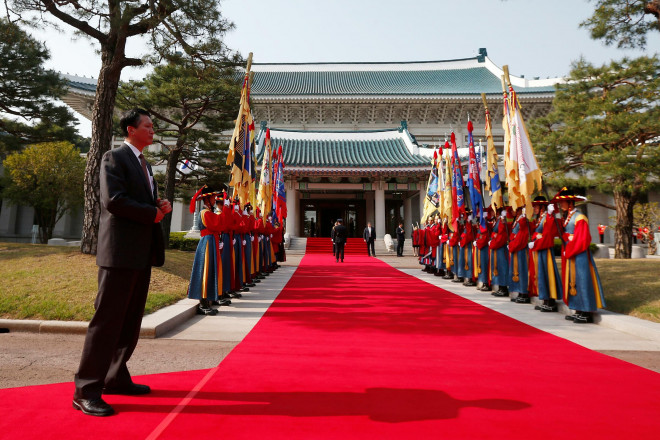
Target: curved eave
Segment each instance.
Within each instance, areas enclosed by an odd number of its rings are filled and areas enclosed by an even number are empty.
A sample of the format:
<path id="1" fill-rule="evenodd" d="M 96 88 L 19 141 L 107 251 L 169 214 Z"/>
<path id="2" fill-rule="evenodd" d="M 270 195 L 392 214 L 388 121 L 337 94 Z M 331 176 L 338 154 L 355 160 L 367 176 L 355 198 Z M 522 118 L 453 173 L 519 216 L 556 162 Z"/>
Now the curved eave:
<path id="1" fill-rule="evenodd" d="M 314 95 L 251 95 L 252 104 L 288 102 L 300 102 L 329 103 L 344 102 L 348 103 L 363 102 L 395 103 L 396 102 L 427 102 L 431 103 L 436 102 L 440 103 L 445 102 L 466 102 L 481 101 L 481 94 L 472 94 L 425 95 Z M 554 97 L 554 92 L 535 92 L 517 93 L 521 101 L 551 101 Z M 489 100 L 502 99 L 502 93 L 485 93 Z"/>
<path id="2" fill-rule="evenodd" d="M 342 168 L 336 167 L 327 167 L 329 168 L 319 167 L 289 166 L 285 166 L 284 175 L 298 175 L 300 174 L 322 176 L 331 175 L 335 176 L 340 175 L 360 175 L 364 176 L 377 175 L 424 175 L 429 173 L 429 167 L 363 167 L 365 168 L 351 167 Z"/>

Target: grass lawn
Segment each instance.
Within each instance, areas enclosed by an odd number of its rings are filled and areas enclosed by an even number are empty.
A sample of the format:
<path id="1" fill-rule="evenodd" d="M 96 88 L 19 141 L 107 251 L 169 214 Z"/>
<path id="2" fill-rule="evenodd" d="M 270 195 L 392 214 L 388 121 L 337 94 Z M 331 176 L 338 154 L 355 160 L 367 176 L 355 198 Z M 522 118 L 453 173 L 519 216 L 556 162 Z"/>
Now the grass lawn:
<path id="1" fill-rule="evenodd" d="M 608 310 L 660 323 L 660 259 L 650 258 L 648 259 L 620 260 L 595 260 L 603 286 Z"/>
<path id="2" fill-rule="evenodd" d="M 86 321 L 90 320 L 94 312 L 93 306 L 97 291 L 97 269 L 94 256 L 80 254 L 79 248 L 10 243 L 0 243 L 0 318 Z M 153 268 L 149 293 L 145 310 L 145 315 L 185 297 L 194 255 L 193 253 L 171 250 L 166 252 L 166 263 L 162 268 Z"/>

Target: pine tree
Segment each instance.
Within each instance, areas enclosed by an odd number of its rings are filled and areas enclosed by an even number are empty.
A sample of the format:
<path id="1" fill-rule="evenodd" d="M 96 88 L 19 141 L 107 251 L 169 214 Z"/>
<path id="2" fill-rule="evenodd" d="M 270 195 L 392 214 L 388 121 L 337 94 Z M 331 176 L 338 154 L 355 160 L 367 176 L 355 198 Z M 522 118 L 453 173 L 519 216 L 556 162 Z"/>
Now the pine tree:
<path id="1" fill-rule="evenodd" d="M 75 137 L 74 116 L 64 105 L 55 105 L 55 100 L 66 93 L 66 83 L 58 73 L 44 68 L 44 64 L 49 58 L 49 54 L 44 45 L 31 37 L 16 24 L 0 17 L 0 115 L 0 154 L 19 149 L 29 143 L 42 141 L 71 140 Z"/>
<path id="2" fill-rule="evenodd" d="M 624 60 L 597 67 L 583 60 L 574 63 L 566 83 L 558 85 L 551 113 L 532 122 L 530 131 L 548 178 L 579 178 L 602 191 L 613 194 L 615 206 L 606 206 L 616 211 L 617 223 L 615 230 L 615 258 L 630 258 L 632 247 L 633 207 L 645 193 L 656 186 L 660 171 L 660 66 L 658 56 Z"/>

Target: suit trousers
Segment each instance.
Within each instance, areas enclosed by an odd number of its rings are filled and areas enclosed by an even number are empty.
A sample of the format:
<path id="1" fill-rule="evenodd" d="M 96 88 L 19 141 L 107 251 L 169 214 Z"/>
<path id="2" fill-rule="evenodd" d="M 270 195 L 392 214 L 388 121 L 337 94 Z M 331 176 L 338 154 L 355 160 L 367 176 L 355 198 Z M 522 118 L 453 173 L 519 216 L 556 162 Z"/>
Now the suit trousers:
<path id="1" fill-rule="evenodd" d="M 366 242 L 367 248 L 367 252 L 369 256 L 375 256 L 375 251 L 374 240 L 367 240 Z"/>
<path id="2" fill-rule="evenodd" d="M 335 246 L 335 257 L 337 261 L 341 260 L 342 262 L 344 259 L 344 247 L 345 243 L 336 243 Z"/>
<path id="3" fill-rule="evenodd" d="M 403 239 L 399 239 L 401 240 L 397 240 L 397 255 L 403 256 L 404 241 Z"/>
<path id="4" fill-rule="evenodd" d="M 151 266 L 139 270 L 130 269 L 99 267 L 98 278 L 99 287 L 95 304 L 96 311 L 90 323 L 85 340 L 79 368 L 74 378 L 75 388 L 74 398 L 95 399 L 101 397 L 103 387 L 120 388 L 130 385 L 132 380 L 126 365 L 137 344 L 150 281 Z"/>

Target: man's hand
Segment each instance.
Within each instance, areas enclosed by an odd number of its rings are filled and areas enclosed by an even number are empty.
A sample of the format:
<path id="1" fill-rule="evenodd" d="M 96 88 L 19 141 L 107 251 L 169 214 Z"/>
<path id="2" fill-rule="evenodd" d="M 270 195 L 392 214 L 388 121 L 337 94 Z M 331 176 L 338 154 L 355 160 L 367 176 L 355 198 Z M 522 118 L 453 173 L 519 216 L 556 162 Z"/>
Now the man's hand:
<path id="1" fill-rule="evenodd" d="M 172 211 L 172 207 L 170 202 L 166 199 L 157 199 L 157 204 L 158 208 L 163 212 L 164 216 Z"/>
<path id="2" fill-rule="evenodd" d="M 158 223 L 163 219 L 165 214 L 163 212 L 160 208 L 155 208 L 157 209 L 157 213 L 155 218 L 154 219 L 154 223 Z"/>

